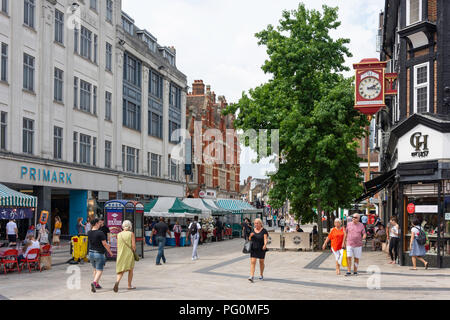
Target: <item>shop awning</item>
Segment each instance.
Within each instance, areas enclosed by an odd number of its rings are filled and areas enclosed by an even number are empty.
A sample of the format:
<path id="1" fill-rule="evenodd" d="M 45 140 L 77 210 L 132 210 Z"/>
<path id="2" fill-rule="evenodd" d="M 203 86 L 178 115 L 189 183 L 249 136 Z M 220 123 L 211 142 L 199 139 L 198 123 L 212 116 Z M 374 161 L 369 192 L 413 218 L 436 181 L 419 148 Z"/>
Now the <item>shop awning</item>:
<path id="1" fill-rule="evenodd" d="M 262 210 L 261 209 L 257 209 L 252 206 L 249 204 L 241 200 L 229 199 L 218 199 L 216 202 L 219 207 L 224 209 L 227 210 L 231 211 L 236 214 L 247 213 L 255 213 L 262 212 Z"/>
<path id="2" fill-rule="evenodd" d="M 217 216 L 224 215 L 232 212 L 226 211 L 228 210 L 221 209 L 215 206 L 212 206 L 207 203 L 202 199 L 188 198 L 187 198 L 182 201 L 187 205 L 197 209 L 201 210 L 202 214 L 201 218 L 207 218 L 213 216 Z"/>
<path id="3" fill-rule="evenodd" d="M 393 183 L 394 183 L 396 174 L 396 170 L 393 170 L 378 177 L 364 184 L 365 191 L 364 195 L 359 198 L 355 200 L 355 203 L 359 203 L 365 200 L 374 196 L 381 191 Z"/>
<path id="4" fill-rule="evenodd" d="M 144 206 L 145 216 L 152 217 L 192 217 L 201 215 L 202 211 L 198 209 L 192 207 L 184 203 L 177 198 L 171 197 L 162 197 L 152 201 Z"/>
<path id="5" fill-rule="evenodd" d="M 27 195 L 16 191 L 9 188 L 2 184 L 0 184 L 0 207 L 10 207 L 33 208 L 37 208 L 37 197 Z"/>

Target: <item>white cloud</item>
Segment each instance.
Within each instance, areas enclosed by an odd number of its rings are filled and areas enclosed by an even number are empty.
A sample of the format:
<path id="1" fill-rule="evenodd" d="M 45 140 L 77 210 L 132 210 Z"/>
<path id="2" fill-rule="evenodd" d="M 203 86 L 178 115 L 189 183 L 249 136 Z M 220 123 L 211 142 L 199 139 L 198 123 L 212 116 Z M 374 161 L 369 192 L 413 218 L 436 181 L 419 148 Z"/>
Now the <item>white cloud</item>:
<path id="1" fill-rule="evenodd" d="M 242 92 L 266 82 L 269 76 L 264 74 L 261 67 L 267 58 L 264 47 L 259 47 L 254 34 L 264 29 L 268 24 L 277 25 L 283 10 L 292 10 L 297 8 L 299 1 L 295 0 L 168 0 L 161 1 L 146 0 L 122 0 L 123 10 L 132 17 L 139 28 L 145 28 L 157 38 L 160 45 L 177 47 L 177 66 L 188 78 L 188 85 L 198 79 L 204 80 L 217 95 L 225 95 L 228 102 L 236 102 L 241 96 Z M 332 34 L 335 38 L 342 37 L 351 39 L 349 48 L 353 55 L 346 63 L 349 67 L 364 58 L 379 56 L 376 50 L 376 36 L 378 29 L 378 14 L 384 7 L 385 0 L 303 0 L 308 8 L 321 9 L 322 5 L 339 6 L 339 13 L 342 26 Z M 254 165 L 242 170 L 242 179 L 251 174 L 255 177 L 261 176 L 262 168 Z M 354 75 L 351 70 L 346 76 Z"/>

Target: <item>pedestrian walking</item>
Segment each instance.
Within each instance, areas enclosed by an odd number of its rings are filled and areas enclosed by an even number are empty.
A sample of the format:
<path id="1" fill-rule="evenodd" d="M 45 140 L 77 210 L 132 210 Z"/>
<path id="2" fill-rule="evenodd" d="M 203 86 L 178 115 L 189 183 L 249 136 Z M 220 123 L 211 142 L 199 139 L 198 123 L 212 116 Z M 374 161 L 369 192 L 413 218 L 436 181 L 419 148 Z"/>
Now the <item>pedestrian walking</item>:
<path id="1" fill-rule="evenodd" d="M 280 220 L 279 221 L 279 225 L 281 229 L 281 232 L 284 232 L 285 228 L 285 220 L 284 216 L 281 216 Z"/>
<path id="2" fill-rule="evenodd" d="M 179 226 L 179 221 L 177 220 L 174 227 L 173 228 L 174 236 L 175 234 L 176 247 L 180 247 L 180 241 L 182 229 L 180 225 Z"/>
<path id="3" fill-rule="evenodd" d="M 107 239 L 107 243 L 110 244 L 110 240 L 111 232 L 109 228 L 105 225 L 105 221 L 103 217 L 101 217 L 100 219 L 99 217 L 100 226 L 99 230 L 103 232 L 105 235 Z"/>
<path id="4" fill-rule="evenodd" d="M 77 230 L 78 236 L 82 235 L 84 231 L 85 227 L 85 225 L 83 223 L 83 218 L 79 217 L 77 220 Z"/>
<path id="5" fill-rule="evenodd" d="M 273 218 L 271 214 L 269 213 L 267 217 L 267 222 L 269 227 L 271 228 L 272 227 L 272 223 L 273 219 L 272 221 Z"/>
<path id="6" fill-rule="evenodd" d="M 129 220 L 123 221 L 122 227 L 123 231 L 118 234 L 117 239 L 117 256 L 116 271 L 117 277 L 116 282 L 114 286 L 113 291 L 117 293 L 118 291 L 120 282 L 123 277 L 125 272 L 128 272 L 128 290 L 135 290 L 136 288 L 132 286 L 133 274 L 135 263 L 134 253 L 136 250 L 136 244 L 135 235 L 132 231 L 132 224 Z"/>
<path id="7" fill-rule="evenodd" d="M 216 232 L 217 234 L 217 238 L 216 236 L 217 241 L 222 241 L 223 225 L 218 216 L 216 219 L 216 228 L 217 228 Z"/>
<path id="8" fill-rule="evenodd" d="M 422 258 L 426 255 L 425 245 L 427 240 L 425 232 L 421 226 L 421 222 L 417 217 L 413 221 L 414 226 L 411 230 L 410 252 L 410 256 L 412 259 L 413 266 L 413 270 L 417 270 L 417 259 L 424 263 L 425 269 L 428 269 L 429 263 Z"/>
<path id="9" fill-rule="evenodd" d="M 89 252 L 89 259 L 94 269 L 93 274 L 93 281 L 91 284 L 91 290 L 94 294 L 97 289 L 102 289 L 99 283 L 103 272 L 106 261 L 105 253 L 108 252 L 109 255 L 112 256 L 111 247 L 107 243 L 105 234 L 100 230 L 101 224 L 98 219 L 93 219 L 91 223 L 93 226 L 91 230 L 88 234 Z"/>
<path id="10" fill-rule="evenodd" d="M 85 234 L 89 234 L 87 233 L 92 230 L 91 218 L 89 217 L 88 216 L 87 221 L 85 227 Z"/>
<path id="11" fill-rule="evenodd" d="M 393 216 L 395 217 L 391 217 L 390 222 L 388 233 L 389 248 L 389 252 L 391 259 L 390 265 L 391 264 L 396 264 L 398 259 L 398 254 L 400 238 L 399 239 L 400 232 L 397 217 Z"/>
<path id="12" fill-rule="evenodd" d="M 160 266 L 161 264 L 161 260 L 162 258 L 164 265 L 167 261 L 166 258 L 164 254 L 164 250 L 166 242 L 166 235 L 167 233 L 170 237 L 171 235 L 168 225 L 164 222 L 164 218 L 160 216 L 159 222 L 154 226 L 153 231 L 153 232 L 156 236 L 156 240 L 158 247 L 158 254 L 156 258 L 156 265 Z"/>
<path id="13" fill-rule="evenodd" d="M 273 216 L 273 225 L 276 229 L 277 227 L 277 216 L 275 213 Z"/>
<path id="14" fill-rule="evenodd" d="M 198 252 L 197 252 L 200 236 L 201 225 L 198 222 L 199 218 L 196 216 L 193 221 L 188 227 L 188 234 L 190 235 L 191 241 L 192 246 L 193 244 L 192 260 L 194 261 L 199 259 Z M 186 236 L 186 243 L 187 241 L 188 240 Z"/>
<path id="15" fill-rule="evenodd" d="M 16 222 L 12 219 L 10 219 L 6 226 L 6 232 L 8 241 L 10 246 L 14 246 L 17 244 L 18 236 L 18 228 Z"/>
<path id="16" fill-rule="evenodd" d="M 248 241 L 249 239 L 250 234 L 252 230 L 252 228 L 251 223 L 249 218 L 245 218 L 243 223 L 242 226 L 242 230 L 245 241 Z"/>
<path id="17" fill-rule="evenodd" d="M 261 219 L 256 219 L 254 222 L 254 228 L 249 236 L 249 240 L 253 242 L 250 250 L 251 264 L 250 272 L 251 274 L 248 280 L 252 283 L 254 282 L 254 276 L 256 268 L 256 263 L 259 259 L 260 269 L 260 275 L 259 280 L 264 280 L 265 258 L 267 250 L 268 238 L 268 234 L 267 230 L 263 228 L 263 225 Z"/>
<path id="18" fill-rule="evenodd" d="M 347 270 L 346 276 L 351 276 L 352 257 L 354 260 L 354 275 L 358 275 L 358 270 L 359 264 L 362 254 L 363 240 L 365 240 L 367 235 L 364 226 L 360 221 L 360 215 L 355 213 L 352 217 L 352 222 L 348 223 L 344 239 L 344 245 L 347 250 Z"/>
<path id="19" fill-rule="evenodd" d="M 53 245 L 58 246 L 60 245 L 60 238 L 61 234 L 62 224 L 61 220 L 59 216 L 55 216 L 55 224 L 54 228 L 53 239 L 52 238 Z"/>
<path id="20" fill-rule="evenodd" d="M 323 245 L 323 250 L 325 250 L 327 246 L 328 242 L 331 242 L 331 249 L 335 257 L 336 261 L 336 274 L 339 275 L 341 274 L 341 268 L 343 256 L 343 247 L 345 235 L 345 231 L 342 226 L 342 222 L 340 219 L 336 219 L 334 223 L 335 227 L 331 231 L 329 235 L 325 241 Z"/>

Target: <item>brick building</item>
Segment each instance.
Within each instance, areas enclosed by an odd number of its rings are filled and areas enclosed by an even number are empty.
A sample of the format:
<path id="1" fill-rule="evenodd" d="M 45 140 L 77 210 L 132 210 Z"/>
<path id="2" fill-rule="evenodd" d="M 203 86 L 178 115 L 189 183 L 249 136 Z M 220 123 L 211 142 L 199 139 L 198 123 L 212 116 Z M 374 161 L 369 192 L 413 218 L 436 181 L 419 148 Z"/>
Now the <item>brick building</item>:
<path id="1" fill-rule="evenodd" d="M 233 122 L 236 118 L 232 115 L 223 116 L 221 111 L 229 105 L 224 96 L 216 96 L 215 92 L 212 92 L 210 86 L 206 86 L 202 80 L 195 80 L 192 86 L 192 90 L 187 97 L 186 119 L 187 123 L 187 129 L 193 138 L 195 133 L 201 132 L 202 140 L 202 147 L 197 146 L 199 142 L 194 137 L 192 145 L 194 165 L 189 183 L 187 185 L 187 196 L 198 198 L 232 198 L 239 199 L 240 193 L 240 167 L 239 163 L 240 155 L 240 150 L 237 136 L 233 134 L 234 130 Z M 210 155 L 216 159 L 208 162 L 207 155 Z M 201 153 L 200 157 L 197 156 Z"/>

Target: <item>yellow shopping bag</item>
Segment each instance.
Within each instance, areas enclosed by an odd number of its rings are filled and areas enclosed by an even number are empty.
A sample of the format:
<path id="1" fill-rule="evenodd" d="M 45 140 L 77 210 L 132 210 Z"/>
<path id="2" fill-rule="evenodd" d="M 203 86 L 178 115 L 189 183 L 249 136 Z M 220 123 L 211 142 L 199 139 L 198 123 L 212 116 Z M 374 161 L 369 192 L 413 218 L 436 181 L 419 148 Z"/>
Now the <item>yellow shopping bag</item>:
<path id="1" fill-rule="evenodd" d="M 342 267 L 347 267 L 347 252 L 344 248 L 342 256 Z"/>

